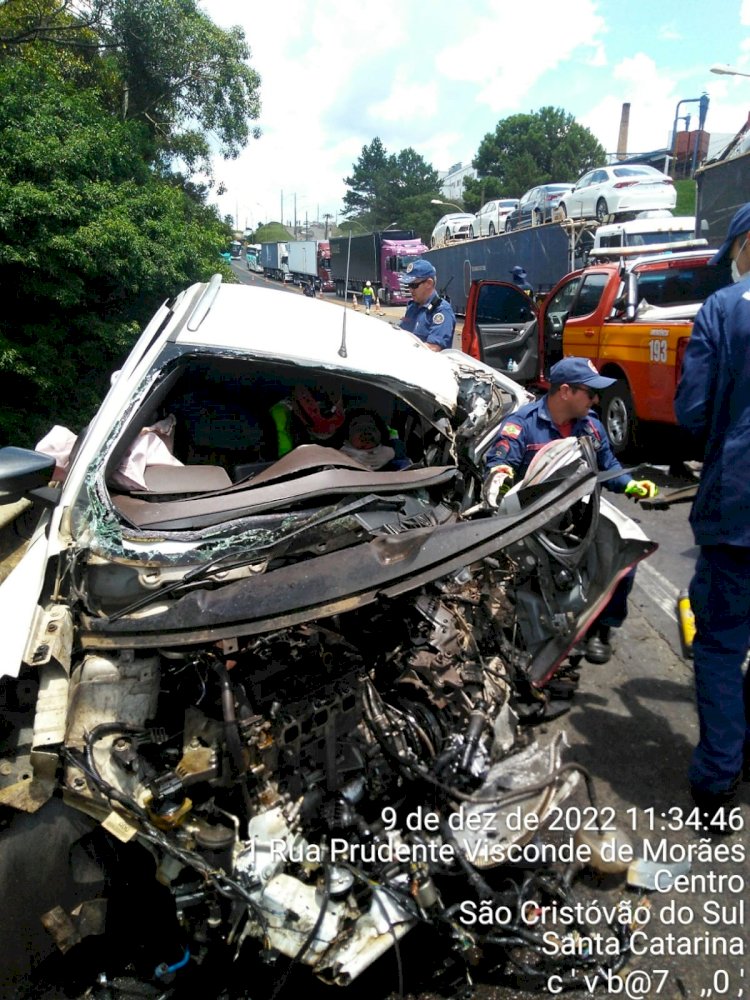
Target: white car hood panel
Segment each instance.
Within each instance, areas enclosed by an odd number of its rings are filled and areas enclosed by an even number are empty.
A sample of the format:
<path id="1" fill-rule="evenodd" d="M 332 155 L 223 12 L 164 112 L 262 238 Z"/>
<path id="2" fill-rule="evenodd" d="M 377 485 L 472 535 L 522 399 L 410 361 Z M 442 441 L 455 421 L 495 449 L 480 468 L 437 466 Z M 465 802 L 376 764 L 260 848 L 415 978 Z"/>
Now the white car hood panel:
<path id="1" fill-rule="evenodd" d="M 261 359 L 274 359 L 318 368 L 323 367 L 355 376 L 380 376 L 416 387 L 453 413 L 456 405 L 457 386 L 451 365 L 413 336 L 373 317 L 337 307 L 332 303 L 274 289 L 255 288 L 244 285 L 222 285 L 214 302 L 197 330 L 189 330 L 185 324 L 171 340 L 181 346 L 212 347 L 243 352 Z M 346 357 L 340 355 L 344 315 L 346 319 Z"/>

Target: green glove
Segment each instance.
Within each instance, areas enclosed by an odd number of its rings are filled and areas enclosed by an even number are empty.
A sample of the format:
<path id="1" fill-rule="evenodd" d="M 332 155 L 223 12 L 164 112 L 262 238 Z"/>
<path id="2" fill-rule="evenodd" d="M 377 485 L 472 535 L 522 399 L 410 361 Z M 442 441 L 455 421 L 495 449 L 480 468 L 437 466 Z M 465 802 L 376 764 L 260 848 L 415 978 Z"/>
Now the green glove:
<path id="1" fill-rule="evenodd" d="M 631 480 L 627 485 L 624 491 L 626 495 L 635 499 L 650 499 L 654 497 L 658 494 L 658 487 L 652 481 L 646 480 L 639 481 Z"/>
<path id="2" fill-rule="evenodd" d="M 499 465 L 491 469 L 485 481 L 483 489 L 484 498 L 487 505 L 492 508 L 497 508 L 500 498 L 513 486 L 514 473 L 512 467 L 505 465 Z"/>

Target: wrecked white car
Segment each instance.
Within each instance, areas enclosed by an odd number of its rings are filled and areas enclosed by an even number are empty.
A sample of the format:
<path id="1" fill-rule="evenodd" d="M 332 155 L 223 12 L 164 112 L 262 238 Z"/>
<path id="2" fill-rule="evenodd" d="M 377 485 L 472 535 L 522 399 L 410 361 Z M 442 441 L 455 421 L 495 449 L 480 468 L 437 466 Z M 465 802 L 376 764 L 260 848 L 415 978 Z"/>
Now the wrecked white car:
<path id="1" fill-rule="evenodd" d="M 0 450 L 0 487 L 6 499 L 32 495 L 47 511 L 25 558 L 2 586 L 4 703 L 0 877 L 24 904 L 6 908 L 5 975 L 18 996 L 43 996 L 43 986 L 117 997 L 112 977 L 130 975 L 149 996 L 250 996 L 263 968 L 279 989 L 292 967 L 307 967 L 328 984 L 348 985 L 414 928 L 441 936 L 440 959 L 458 968 L 489 958 L 496 978 L 522 971 L 534 983 L 619 961 L 545 952 L 523 902 L 570 900 L 567 870 L 523 853 L 541 842 L 526 814 L 543 823 L 573 791 L 579 775 L 558 741 L 540 747 L 526 722 L 546 716 L 569 653 L 629 566 L 654 548 L 634 524 L 601 499 L 594 456 L 577 444 L 565 461 L 490 512 L 481 503 L 482 457 L 501 419 L 527 399 L 521 387 L 459 352 L 433 353 L 408 334 L 318 301 L 245 286 L 224 286 L 218 276 L 164 304 L 144 333 L 75 449 L 61 488 L 48 488 L 52 462 L 37 452 Z M 319 442 L 299 445 L 281 457 L 269 411 L 299 386 L 312 392 L 320 382 L 337 385 L 343 408 L 374 412 L 402 447 L 399 467 L 371 468 L 343 449 Z M 164 447 L 135 474 L 128 464 L 153 427 L 167 428 Z M 466 919 L 472 906 L 482 904 L 491 919 Z"/>

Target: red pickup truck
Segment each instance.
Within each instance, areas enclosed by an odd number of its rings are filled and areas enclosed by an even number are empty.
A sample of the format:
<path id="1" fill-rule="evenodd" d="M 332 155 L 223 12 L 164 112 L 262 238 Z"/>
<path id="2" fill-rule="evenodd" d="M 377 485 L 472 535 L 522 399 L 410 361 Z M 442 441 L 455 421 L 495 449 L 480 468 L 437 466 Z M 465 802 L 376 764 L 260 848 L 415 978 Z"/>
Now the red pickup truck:
<path id="1" fill-rule="evenodd" d="M 590 357 L 601 373 L 618 380 L 601 398 L 602 418 L 617 454 L 626 450 L 644 423 L 676 424 L 672 405 L 684 353 L 696 313 L 707 296 L 732 281 L 728 268 L 707 266 L 713 251 L 705 249 L 643 255 L 595 263 L 564 276 L 539 306 L 511 283 L 478 280 L 471 286 L 462 335 L 462 350 L 528 387 L 546 390 L 550 366 L 564 356 Z"/>

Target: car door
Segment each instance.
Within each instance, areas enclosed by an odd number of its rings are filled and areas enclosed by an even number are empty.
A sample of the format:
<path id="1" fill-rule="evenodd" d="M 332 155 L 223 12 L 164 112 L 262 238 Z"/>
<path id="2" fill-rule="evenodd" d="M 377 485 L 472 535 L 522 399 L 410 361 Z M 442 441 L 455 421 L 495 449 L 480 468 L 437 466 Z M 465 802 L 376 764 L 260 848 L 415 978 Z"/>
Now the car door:
<path id="1" fill-rule="evenodd" d="M 607 171 L 602 169 L 593 171 L 590 185 L 588 189 L 589 195 L 589 204 L 587 210 L 587 216 L 594 217 L 596 214 L 596 207 L 599 200 L 602 196 L 607 201 L 607 191 L 611 184 Z"/>
<path id="2" fill-rule="evenodd" d="M 570 218 L 584 218 L 593 213 L 593 207 L 591 204 L 591 185 L 594 172 L 590 171 L 579 179 L 571 192 L 563 197 L 567 207 L 567 213 Z"/>
<path id="3" fill-rule="evenodd" d="M 468 302 L 462 337 L 462 350 L 521 384 L 531 383 L 537 379 L 539 352 L 538 341 L 537 310 L 531 298 L 510 282 L 484 281 L 472 286 Z"/>
<path id="4" fill-rule="evenodd" d="M 519 225 L 522 227 L 530 226 L 532 221 L 532 214 L 538 200 L 539 194 L 541 189 L 537 187 L 528 192 L 523 196 L 519 205 Z"/>
<path id="5" fill-rule="evenodd" d="M 581 274 L 572 277 L 566 285 L 556 290 L 544 308 L 543 329 L 545 341 L 545 370 L 564 355 L 587 357 L 597 362 L 600 357 L 601 317 L 600 307 L 603 297 L 611 287 L 612 268 L 588 268 Z"/>
<path id="6" fill-rule="evenodd" d="M 477 214 L 478 228 L 478 235 L 483 236 L 488 234 L 489 223 L 492 217 L 491 214 L 494 203 L 490 202 L 483 206 Z"/>

